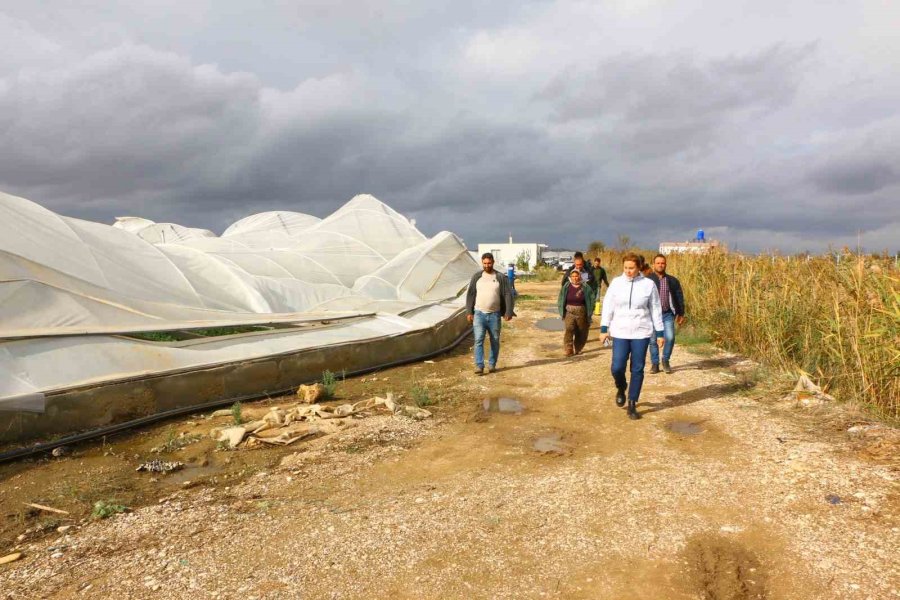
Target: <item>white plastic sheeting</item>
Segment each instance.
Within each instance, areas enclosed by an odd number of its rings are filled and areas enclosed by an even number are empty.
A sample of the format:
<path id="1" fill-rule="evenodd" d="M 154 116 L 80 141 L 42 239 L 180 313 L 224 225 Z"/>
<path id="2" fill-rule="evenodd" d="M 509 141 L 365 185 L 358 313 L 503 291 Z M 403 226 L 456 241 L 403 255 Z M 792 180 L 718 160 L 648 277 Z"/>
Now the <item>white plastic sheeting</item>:
<path id="1" fill-rule="evenodd" d="M 370 195 L 358 195 L 326 219 L 285 211 L 264 213 L 239 220 L 219 238 L 209 231 L 126 216 L 111 226 L 60 216 L 28 200 L 0 193 L 0 402 L 89 382 L 209 365 L 333 343 L 397 334 L 434 325 L 459 310 L 461 294 L 477 266 L 458 237 L 446 231 L 429 240 L 407 219 Z M 147 342 L 110 334 L 174 330 L 231 325 L 300 323 L 355 316 L 346 325 L 277 332 L 257 336 L 212 338 L 183 347 Z"/>

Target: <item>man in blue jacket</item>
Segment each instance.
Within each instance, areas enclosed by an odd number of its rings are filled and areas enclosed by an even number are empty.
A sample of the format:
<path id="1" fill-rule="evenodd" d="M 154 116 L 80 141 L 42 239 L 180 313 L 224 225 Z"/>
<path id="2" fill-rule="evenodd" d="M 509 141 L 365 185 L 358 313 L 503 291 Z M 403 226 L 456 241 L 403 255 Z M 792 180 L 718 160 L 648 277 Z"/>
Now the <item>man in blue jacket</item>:
<path id="1" fill-rule="evenodd" d="M 662 309 L 665 343 L 662 350 L 662 366 L 667 374 L 671 374 L 670 358 L 675 344 L 675 324 L 682 325 L 685 320 L 685 305 L 682 287 L 678 279 L 666 273 L 666 257 L 659 253 L 653 260 L 653 272 L 648 276 L 656 285 L 659 292 Z M 660 372 L 660 362 L 659 349 L 652 343 L 650 347 L 651 361 L 651 368 L 650 373 L 655 374 Z"/>

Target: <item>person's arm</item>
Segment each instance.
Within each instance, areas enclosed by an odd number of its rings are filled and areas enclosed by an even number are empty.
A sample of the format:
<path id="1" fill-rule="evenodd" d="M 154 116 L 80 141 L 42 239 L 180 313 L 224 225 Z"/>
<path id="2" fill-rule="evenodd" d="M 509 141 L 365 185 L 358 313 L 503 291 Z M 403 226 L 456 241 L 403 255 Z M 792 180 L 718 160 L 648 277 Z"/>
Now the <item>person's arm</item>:
<path id="1" fill-rule="evenodd" d="M 606 294 L 603 300 L 601 312 L 601 327 L 600 342 L 603 343 L 609 336 L 609 326 L 614 316 L 615 306 L 612 292 L 608 289 Z"/>
<path id="2" fill-rule="evenodd" d="M 675 302 L 674 302 L 676 309 L 681 311 L 676 313 L 676 321 L 678 325 L 682 325 L 686 319 L 686 310 L 683 292 L 680 282 L 676 278 L 676 285 L 674 286 Z"/>
<path id="3" fill-rule="evenodd" d="M 512 292 L 512 287 L 509 280 L 506 276 L 501 275 L 501 292 L 504 296 L 505 307 L 504 318 L 507 321 L 511 320 L 514 315 L 514 298 Z"/>
<path id="4" fill-rule="evenodd" d="M 610 285 L 608 280 L 606 270 L 601 267 L 602 280 L 603 280 L 607 287 L 607 292 L 608 290 Z M 599 284 L 598 287 L 599 289 Z"/>
<path id="5" fill-rule="evenodd" d="M 469 287 L 467 291 L 466 303 L 467 317 L 468 322 L 472 323 L 474 319 L 474 309 L 476 298 L 477 289 L 476 287 L 477 278 L 473 276 L 473 277 L 470 281 Z"/>
<path id="6" fill-rule="evenodd" d="M 665 342 L 664 337 L 664 325 L 662 315 L 660 296 L 655 284 L 651 289 L 650 302 L 650 308 L 651 318 L 655 332 L 657 344 L 661 349 Z"/>

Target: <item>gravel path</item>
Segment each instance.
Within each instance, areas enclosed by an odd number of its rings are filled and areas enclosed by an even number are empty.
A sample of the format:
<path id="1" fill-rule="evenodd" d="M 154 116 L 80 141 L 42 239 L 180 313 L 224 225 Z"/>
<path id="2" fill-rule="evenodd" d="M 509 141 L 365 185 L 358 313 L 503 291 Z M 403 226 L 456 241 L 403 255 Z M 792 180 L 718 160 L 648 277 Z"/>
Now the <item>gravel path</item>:
<path id="1" fill-rule="evenodd" d="M 884 427 L 833 428 L 837 407 L 815 417 L 779 402 L 755 400 L 746 390 L 740 373 L 753 365 L 729 355 L 701 356 L 676 346 L 674 375 L 647 375 L 641 406 L 643 420 L 632 422 L 613 404 L 609 349 L 600 349 L 594 334 L 583 357 L 562 358 L 559 334 L 535 329 L 532 322 L 545 317 L 554 283 L 520 288 L 546 300 L 522 304 L 520 318 L 504 329 L 500 372 L 482 377 L 472 376 L 468 356 L 447 357 L 425 385 L 451 392 L 457 400 L 438 410 L 436 420 L 417 422 L 401 417 L 371 416 L 345 432 L 292 448 L 279 465 L 228 486 L 200 486 L 169 493 L 153 505 L 101 521 L 86 521 L 63 533 L 21 543 L 25 559 L 0 567 L 0 598 L 604 598 L 743 599 L 900 598 L 900 578 L 896 558 L 900 540 L 896 432 Z M 520 414 L 483 411 L 482 401 L 500 397 L 517 399 L 525 409 Z M 408 367 L 392 371 L 391 380 L 402 378 Z"/>

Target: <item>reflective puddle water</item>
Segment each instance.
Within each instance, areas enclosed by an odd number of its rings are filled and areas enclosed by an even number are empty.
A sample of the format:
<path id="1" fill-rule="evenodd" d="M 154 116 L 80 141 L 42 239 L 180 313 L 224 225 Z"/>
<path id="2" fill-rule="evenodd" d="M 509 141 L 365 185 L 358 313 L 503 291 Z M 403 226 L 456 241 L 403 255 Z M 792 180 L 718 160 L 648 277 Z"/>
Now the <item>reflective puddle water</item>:
<path id="1" fill-rule="evenodd" d="M 697 422 L 681 421 L 672 421 L 666 424 L 666 429 L 673 433 L 681 435 L 697 435 L 703 432 L 704 430 L 701 424 Z"/>
<path id="2" fill-rule="evenodd" d="M 532 445 L 533 450 L 545 454 L 564 454 L 568 452 L 569 448 L 566 444 L 562 442 L 562 437 L 558 434 L 548 434 L 535 439 Z"/>
<path id="3" fill-rule="evenodd" d="M 496 398 L 491 398 L 483 400 L 483 411 L 490 412 L 516 414 L 521 414 L 525 409 L 521 402 L 515 399 L 507 397 L 500 397 Z"/>
<path id="4" fill-rule="evenodd" d="M 565 324 L 560 318 L 546 318 L 545 319 L 541 319 L 535 322 L 535 326 L 542 330 L 549 331 L 560 332 L 565 330 Z"/>

